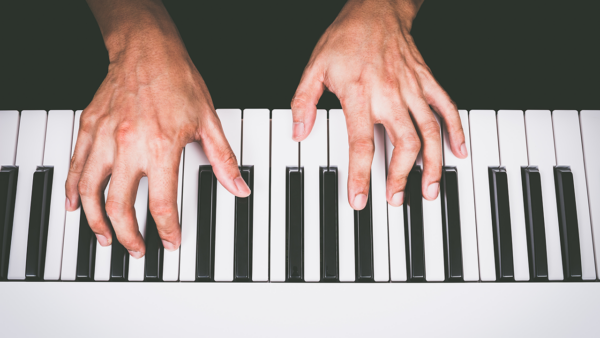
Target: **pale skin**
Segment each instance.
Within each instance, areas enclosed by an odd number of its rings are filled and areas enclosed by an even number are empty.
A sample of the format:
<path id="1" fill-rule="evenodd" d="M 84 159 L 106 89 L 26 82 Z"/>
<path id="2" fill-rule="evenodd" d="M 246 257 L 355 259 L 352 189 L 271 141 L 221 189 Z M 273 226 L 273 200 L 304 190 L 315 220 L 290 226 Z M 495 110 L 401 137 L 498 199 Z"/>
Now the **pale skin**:
<path id="1" fill-rule="evenodd" d="M 176 250 L 182 241 L 177 206 L 177 189 L 179 162 L 182 149 L 189 142 L 200 142 L 220 183 L 234 196 L 245 197 L 252 193 L 239 174 L 236 159 L 225 137 L 206 85 L 190 58 L 174 24 L 160 1 L 146 0 L 125 1 L 111 0 L 87 0 L 99 25 L 109 54 L 110 64 L 107 76 L 81 117 L 79 135 L 66 184 L 66 210 L 73 211 L 83 204 L 89 224 L 103 247 L 113 242 L 112 227 L 120 243 L 137 259 L 145 255 L 145 245 L 138 228 L 134 207 L 138 183 L 146 175 L 149 182 L 149 207 L 166 250 Z M 438 196 L 442 161 L 440 133 L 433 111 L 441 116 L 449 132 L 452 152 L 461 159 L 467 156 L 460 119 L 455 105 L 433 77 L 410 36 L 410 27 L 423 0 L 350 0 L 317 43 L 292 101 L 294 140 L 301 141 L 308 136 L 314 124 L 317 103 L 325 88 L 338 95 L 346 116 L 350 148 L 348 201 L 355 210 L 363 209 L 367 201 L 371 163 L 373 156 L 373 125 L 382 122 L 395 148 L 388 173 L 386 199 L 393 206 L 401 206 L 407 177 L 421 147 L 424 161 L 422 188 L 424 197 L 430 200 Z M 104 204 L 104 191 L 109 179 L 111 184 Z"/>

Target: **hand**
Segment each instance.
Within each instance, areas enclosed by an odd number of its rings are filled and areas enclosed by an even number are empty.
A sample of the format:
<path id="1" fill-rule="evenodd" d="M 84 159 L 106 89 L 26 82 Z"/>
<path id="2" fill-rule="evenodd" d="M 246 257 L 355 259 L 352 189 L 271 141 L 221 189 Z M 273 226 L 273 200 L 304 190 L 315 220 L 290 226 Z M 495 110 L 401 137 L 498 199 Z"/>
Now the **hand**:
<path id="1" fill-rule="evenodd" d="M 146 175 L 149 181 L 149 208 L 165 248 L 169 250 L 177 250 L 181 241 L 177 204 L 178 171 L 182 149 L 187 143 L 196 141 L 201 143 L 219 181 L 231 193 L 240 197 L 248 196 L 250 191 L 240 175 L 235 157 L 225 137 L 204 81 L 193 64 L 178 36 L 150 29 L 122 38 L 112 38 L 111 44 L 119 47 L 117 53 L 109 47 L 110 64 L 108 74 L 90 104 L 82 113 L 79 133 L 66 184 L 66 209 L 71 211 L 79 207 L 79 196 L 89 224 L 103 247 L 112 243 L 111 224 L 120 243 L 137 259 L 145 254 L 144 240 L 138 230 L 134 207 L 139 180 Z M 104 209 L 104 191 L 110 177 L 111 182 Z"/>
<path id="2" fill-rule="evenodd" d="M 388 173 L 386 199 L 390 205 L 397 206 L 403 204 L 405 187 L 408 175 L 422 146 L 424 166 L 422 180 L 423 196 L 430 201 L 438 196 L 442 164 L 442 151 L 439 127 L 431 107 L 442 117 L 448 130 L 453 153 L 463 159 L 468 155 L 458 111 L 455 104 L 437 82 L 416 47 L 410 33 L 411 25 L 420 4 L 405 0 L 394 1 L 388 0 L 357 1 L 350 0 L 333 23 L 319 40 L 306 67 L 291 104 L 293 113 L 293 137 L 297 142 L 305 139 L 313 127 L 316 115 L 316 106 L 324 90 L 328 89 L 339 97 L 346 119 L 350 149 L 349 160 L 348 201 L 355 210 L 362 210 L 366 205 L 370 181 L 370 171 L 374 150 L 373 136 L 375 123 L 383 123 L 394 149 Z"/>

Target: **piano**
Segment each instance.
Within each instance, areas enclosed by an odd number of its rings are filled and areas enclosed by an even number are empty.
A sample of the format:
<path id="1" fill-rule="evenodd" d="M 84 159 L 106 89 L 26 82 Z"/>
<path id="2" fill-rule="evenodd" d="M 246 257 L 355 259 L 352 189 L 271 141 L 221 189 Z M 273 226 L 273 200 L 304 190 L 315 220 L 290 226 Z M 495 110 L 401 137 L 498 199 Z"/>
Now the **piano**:
<path id="1" fill-rule="evenodd" d="M 345 120 L 342 110 L 318 110 L 314 129 L 306 141 L 293 142 L 291 110 L 245 109 L 217 109 L 218 114 L 241 171 L 253 194 L 242 199 L 229 194 L 217 181 L 200 144 L 190 143 L 182 150 L 177 196 L 183 240 L 177 252 L 164 251 L 148 206 L 148 179 L 141 179 L 134 208 L 147 248 L 145 257 L 135 260 L 114 237 L 112 246 L 101 247 L 87 224 L 84 210 L 64 211 L 65 184 L 82 111 L 58 110 L 0 111 L 0 327 L 3 336 L 48 334 L 48 330 L 70 336 L 112 333 L 138 335 L 184 334 L 285 336 L 399 336 L 499 336 L 514 335 L 559 336 L 600 335 L 597 323 L 600 301 L 600 111 L 584 110 L 459 110 L 470 156 L 463 160 L 453 156 L 442 122 L 443 172 L 439 198 L 429 202 L 421 196 L 422 160 L 420 154 L 408 178 L 403 207 L 391 207 L 385 198 L 387 168 L 393 149 L 382 125 L 376 125 L 369 200 L 364 210 L 354 211 L 347 202 L 348 146 Z"/>

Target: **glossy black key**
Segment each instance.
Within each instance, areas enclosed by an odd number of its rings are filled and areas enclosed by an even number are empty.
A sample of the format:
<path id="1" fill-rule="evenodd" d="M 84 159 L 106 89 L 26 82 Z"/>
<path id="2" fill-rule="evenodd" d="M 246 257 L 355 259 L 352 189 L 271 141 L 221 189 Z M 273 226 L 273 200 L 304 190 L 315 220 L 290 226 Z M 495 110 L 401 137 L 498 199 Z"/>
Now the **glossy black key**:
<path id="1" fill-rule="evenodd" d="M 526 228 L 526 232 L 528 248 L 528 255 L 530 278 L 531 281 L 548 281 L 548 273 L 547 254 L 545 229 L 542 194 L 540 173 L 537 167 L 522 167 L 521 170 Z"/>
<path id="2" fill-rule="evenodd" d="M 321 274 L 320 278 L 321 282 L 339 282 L 339 256 L 338 233 L 338 204 L 337 167 L 320 167 L 320 242 Z"/>
<path id="3" fill-rule="evenodd" d="M 356 282 L 374 282 L 373 240 L 372 207 L 371 201 L 372 201 L 371 187 L 369 187 L 369 195 L 365 208 L 359 211 L 354 211 L 354 224 L 355 246 L 355 276 Z"/>
<path id="4" fill-rule="evenodd" d="M 577 213 L 574 188 L 573 175 L 569 167 L 565 166 L 556 166 L 554 172 L 559 222 L 559 228 L 561 243 L 563 267 L 564 278 L 568 281 L 578 281 L 582 280 L 582 270 L 579 237 Z"/>
<path id="5" fill-rule="evenodd" d="M 304 173 L 303 168 L 293 167 L 287 167 L 286 170 L 286 282 L 304 282 Z"/>
<path id="6" fill-rule="evenodd" d="M 94 281 L 95 263 L 95 256 L 97 239 L 90 227 L 87 220 L 83 207 L 81 207 L 80 222 L 79 226 L 78 249 L 76 271 L 76 281 Z"/>
<path id="7" fill-rule="evenodd" d="M 490 195 L 492 219 L 492 225 L 495 255 L 496 277 L 498 281 L 514 281 L 514 272 L 512 242 L 510 212 L 508 190 L 507 174 L 505 168 L 501 167 L 490 167 L 488 170 L 489 175 Z"/>
<path id="8" fill-rule="evenodd" d="M 53 176 L 53 167 L 38 167 L 33 178 L 28 236 L 25 276 L 26 280 L 43 280 L 47 239 Z"/>
<path id="9" fill-rule="evenodd" d="M 215 242 L 216 210 L 217 186 L 217 180 L 210 165 L 204 165 L 199 167 L 198 193 L 197 242 L 196 263 L 196 281 L 205 282 L 209 282 L 214 281 L 214 264 Z"/>
<path id="10" fill-rule="evenodd" d="M 130 254 L 118 240 L 113 230 L 113 239 L 111 247 L 111 256 L 110 279 L 111 282 L 124 282 L 128 281 L 128 275 Z"/>
<path id="11" fill-rule="evenodd" d="M 0 170 L 0 280 L 6 280 L 8 271 L 12 234 L 16 189 L 18 177 L 18 167 L 14 166 L 2 166 Z"/>
<path id="12" fill-rule="evenodd" d="M 252 264 L 253 218 L 253 194 L 245 198 L 235 197 L 235 218 L 234 241 L 234 282 L 248 282 L 252 281 Z M 241 175 L 252 192 L 253 189 L 253 166 L 241 166 L 240 171 Z"/>
<path id="13" fill-rule="evenodd" d="M 457 167 L 444 167 L 442 178 L 442 189 L 441 193 L 442 199 L 443 228 L 445 273 L 445 280 L 451 282 L 459 282 L 464 280 L 463 273 L 462 256 L 461 233 L 458 182 Z"/>
<path id="14" fill-rule="evenodd" d="M 163 246 L 162 241 L 159 236 L 156 224 L 151 214 L 150 210 L 147 211 L 147 221 L 145 241 L 146 247 L 144 275 L 144 281 L 151 282 L 157 282 L 162 281 L 164 247 Z"/>
<path id="15" fill-rule="evenodd" d="M 423 210 L 423 200 L 421 187 L 422 173 L 420 166 L 415 166 L 411 171 L 408 177 L 405 192 L 404 208 L 405 236 L 405 245 L 407 265 L 407 282 L 425 282 L 425 264 L 424 241 Z"/>

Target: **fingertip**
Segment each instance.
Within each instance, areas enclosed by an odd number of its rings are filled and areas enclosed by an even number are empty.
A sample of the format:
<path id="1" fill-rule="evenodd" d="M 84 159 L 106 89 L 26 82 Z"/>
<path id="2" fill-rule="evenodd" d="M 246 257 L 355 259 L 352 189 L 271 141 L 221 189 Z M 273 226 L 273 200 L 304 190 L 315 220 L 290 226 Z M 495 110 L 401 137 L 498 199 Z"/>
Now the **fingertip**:
<path id="1" fill-rule="evenodd" d="M 359 210 L 363 210 L 365 208 L 367 201 L 367 197 L 366 195 L 361 193 L 362 194 L 357 194 L 354 198 L 352 205 L 352 208 L 359 211 Z"/>
<path id="2" fill-rule="evenodd" d="M 128 250 L 128 251 L 133 258 L 138 259 L 142 258 L 144 255 L 144 253 L 139 251 Z"/>
<path id="3" fill-rule="evenodd" d="M 180 244 L 175 244 L 169 241 L 163 240 L 162 241 L 163 246 L 166 250 L 171 251 L 175 251 L 179 248 Z"/>
<path id="4" fill-rule="evenodd" d="M 294 122 L 293 125 L 293 140 L 298 142 L 303 140 L 305 131 L 304 123 L 302 122 Z"/>
<path id="5" fill-rule="evenodd" d="M 250 195 L 251 194 L 251 190 L 241 176 L 234 179 L 234 182 L 237 189 L 238 194 L 235 196 L 242 197 L 246 197 Z"/>
<path id="6" fill-rule="evenodd" d="M 435 200 L 437 197 L 439 193 L 439 183 L 435 182 L 433 183 L 431 183 L 427 188 L 426 193 L 425 195 L 427 200 Z"/>
<path id="7" fill-rule="evenodd" d="M 99 244 L 104 247 L 109 246 L 110 246 L 112 242 L 111 238 L 108 238 L 103 235 L 99 234 L 96 234 L 97 239 Z"/>
<path id="8" fill-rule="evenodd" d="M 459 149 L 460 149 L 459 157 L 463 159 L 467 157 L 468 155 L 468 151 L 465 143 L 463 142 L 460 147 Z"/>
<path id="9" fill-rule="evenodd" d="M 402 191 L 394 194 L 390 200 L 388 202 L 391 206 L 396 207 L 398 207 L 402 205 L 404 200 L 404 192 Z"/>

